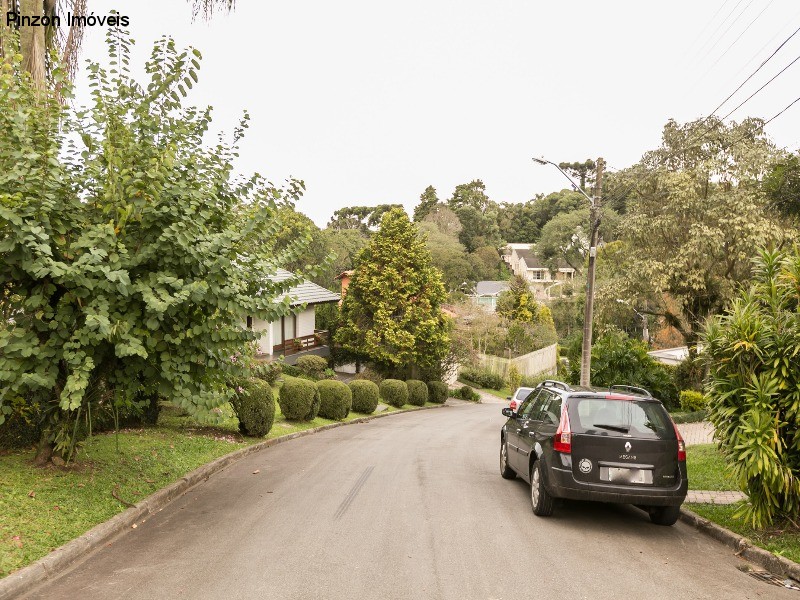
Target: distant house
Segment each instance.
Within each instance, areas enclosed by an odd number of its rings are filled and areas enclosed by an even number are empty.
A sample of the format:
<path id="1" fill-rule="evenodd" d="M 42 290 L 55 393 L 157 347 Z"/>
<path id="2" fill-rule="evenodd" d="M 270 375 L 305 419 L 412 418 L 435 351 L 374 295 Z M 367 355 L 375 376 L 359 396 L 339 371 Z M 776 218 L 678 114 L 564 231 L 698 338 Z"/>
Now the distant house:
<path id="1" fill-rule="evenodd" d="M 321 304 L 338 303 L 341 296 L 307 280 L 287 292 L 292 307 L 306 306 L 300 312 L 282 317 L 278 321 L 271 322 L 255 317 L 248 317 L 246 325 L 249 329 L 265 332 L 258 341 L 258 351 L 261 356 L 268 359 L 282 355 L 287 356 L 307 351 L 322 355 L 327 355 L 327 331 L 316 330 L 316 320 L 315 307 Z M 294 275 L 290 272 L 279 268 L 277 273 L 270 278 L 274 281 L 285 281 Z"/>
<path id="2" fill-rule="evenodd" d="M 509 281 L 479 281 L 476 285 L 475 292 L 471 297 L 476 304 L 491 312 L 496 311 L 497 300 L 501 292 L 509 289 Z"/>
<path id="3" fill-rule="evenodd" d="M 530 244 L 512 243 L 507 245 L 503 258 L 508 264 L 514 274 L 521 276 L 529 282 L 537 299 L 547 299 L 550 295 L 550 289 L 573 280 L 575 275 L 575 269 L 571 267 L 563 260 L 558 261 L 557 268 L 553 271 L 532 251 Z"/>

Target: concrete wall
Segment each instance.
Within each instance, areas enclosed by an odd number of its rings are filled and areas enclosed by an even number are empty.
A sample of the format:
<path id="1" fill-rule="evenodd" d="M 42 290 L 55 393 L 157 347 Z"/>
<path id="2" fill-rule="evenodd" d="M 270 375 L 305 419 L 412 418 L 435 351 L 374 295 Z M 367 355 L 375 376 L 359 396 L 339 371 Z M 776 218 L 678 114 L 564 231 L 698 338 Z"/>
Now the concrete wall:
<path id="1" fill-rule="evenodd" d="M 490 355 L 479 354 L 479 362 L 481 367 L 506 378 L 511 364 L 515 364 L 520 374 L 525 376 L 546 375 L 555 375 L 557 371 L 557 344 L 552 345 L 510 360 L 506 358 Z"/>

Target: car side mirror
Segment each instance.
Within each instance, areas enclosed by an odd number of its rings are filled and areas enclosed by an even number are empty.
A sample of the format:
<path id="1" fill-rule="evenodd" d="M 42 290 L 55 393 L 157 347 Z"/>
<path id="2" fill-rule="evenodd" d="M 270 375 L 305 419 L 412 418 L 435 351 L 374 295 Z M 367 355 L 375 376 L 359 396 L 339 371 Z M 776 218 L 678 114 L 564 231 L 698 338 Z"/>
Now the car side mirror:
<path id="1" fill-rule="evenodd" d="M 503 408 L 502 410 L 502 414 L 508 418 L 512 418 L 516 416 L 516 413 L 510 408 Z"/>

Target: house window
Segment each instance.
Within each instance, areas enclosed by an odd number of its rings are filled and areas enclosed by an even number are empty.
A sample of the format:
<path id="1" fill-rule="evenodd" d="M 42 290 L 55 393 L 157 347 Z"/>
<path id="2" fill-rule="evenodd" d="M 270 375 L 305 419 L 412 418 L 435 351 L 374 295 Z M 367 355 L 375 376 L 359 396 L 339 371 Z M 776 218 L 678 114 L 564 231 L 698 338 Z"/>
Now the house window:
<path id="1" fill-rule="evenodd" d="M 532 270 L 531 272 L 531 276 L 532 280 L 544 280 L 545 278 L 545 272 L 542 270 Z"/>

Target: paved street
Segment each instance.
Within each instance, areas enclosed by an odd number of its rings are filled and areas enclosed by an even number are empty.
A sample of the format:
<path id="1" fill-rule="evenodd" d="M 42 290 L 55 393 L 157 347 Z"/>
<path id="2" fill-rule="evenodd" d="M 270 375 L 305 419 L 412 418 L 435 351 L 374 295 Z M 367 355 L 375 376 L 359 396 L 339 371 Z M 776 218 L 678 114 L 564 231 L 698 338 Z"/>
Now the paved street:
<path id="1" fill-rule="evenodd" d="M 553 518 L 538 518 L 531 514 L 526 483 L 502 480 L 497 470 L 501 404 L 464 404 L 388 417 L 364 424 L 342 427 L 282 444 L 242 460 L 203 483 L 48 586 L 37 590 L 27 598 L 135 599 L 174 598 L 209 599 L 452 599 L 456 600 L 536 598 L 637 599 L 670 598 L 699 599 L 800 598 L 796 593 L 760 582 L 736 569 L 745 563 L 729 550 L 680 522 L 674 527 L 653 526 L 645 514 L 632 507 L 569 502 L 557 507 Z"/>

